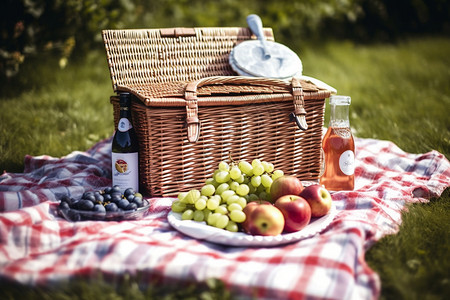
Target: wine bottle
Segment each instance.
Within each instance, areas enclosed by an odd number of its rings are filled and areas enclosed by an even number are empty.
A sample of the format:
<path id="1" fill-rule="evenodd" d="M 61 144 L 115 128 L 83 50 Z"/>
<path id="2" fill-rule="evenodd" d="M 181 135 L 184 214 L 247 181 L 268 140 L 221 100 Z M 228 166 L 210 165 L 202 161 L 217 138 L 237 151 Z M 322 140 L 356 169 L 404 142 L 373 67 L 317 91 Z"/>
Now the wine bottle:
<path id="1" fill-rule="evenodd" d="M 131 93 L 120 93 L 119 97 L 120 105 L 120 117 L 117 128 L 112 141 L 112 176 L 113 186 L 116 185 L 120 186 L 122 193 L 127 188 L 133 188 L 137 193 L 139 189 L 139 146 L 136 134 L 132 124 L 131 107 Z"/>

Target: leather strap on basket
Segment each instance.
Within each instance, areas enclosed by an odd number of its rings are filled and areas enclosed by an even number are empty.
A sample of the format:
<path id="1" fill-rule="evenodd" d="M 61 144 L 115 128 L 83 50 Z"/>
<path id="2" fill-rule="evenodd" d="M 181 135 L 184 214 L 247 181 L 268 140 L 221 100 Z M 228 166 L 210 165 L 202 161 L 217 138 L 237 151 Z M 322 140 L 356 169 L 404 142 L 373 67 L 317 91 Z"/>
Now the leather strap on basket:
<path id="1" fill-rule="evenodd" d="M 297 125 L 301 130 L 307 130 L 308 126 L 307 122 L 306 121 L 306 111 L 304 108 L 304 96 L 303 91 L 300 80 L 296 77 L 292 78 L 292 87 L 294 106 L 294 114 L 291 114 Z"/>
<path id="2" fill-rule="evenodd" d="M 205 85 L 222 84 L 241 84 L 269 85 L 286 86 L 286 82 L 277 79 L 273 79 L 256 77 L 228 76 L 216 76 L 212 77 L 208 77 L 198 80 L 190 82 L 186 85 L 185 91 L 186 111 L 187 115 L 186 120 L 188 135 L 188 142 L 195 142 L 199 139 L 200 133 L 200 121 L 198 117 L 198 103 L 197 92 L 198 88 Z M 306 130 L 308 126 L 305 118 L 306 112 L 304 108 L 304 103 L 303 90 L 299 79 L 293 78 L 291 82 L 294 101 L 294 119 L 300 129 Z"/>

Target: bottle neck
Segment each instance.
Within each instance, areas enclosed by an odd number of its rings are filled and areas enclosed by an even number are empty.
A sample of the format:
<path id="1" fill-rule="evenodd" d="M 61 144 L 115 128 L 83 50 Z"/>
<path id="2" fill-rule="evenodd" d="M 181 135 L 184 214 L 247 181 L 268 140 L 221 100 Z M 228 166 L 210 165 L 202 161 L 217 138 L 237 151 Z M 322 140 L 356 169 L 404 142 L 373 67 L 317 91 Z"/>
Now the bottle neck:
<path id="1" fill-rule="evenodd" d="M 131 112 L 129 107 L 127 106 L 121 106 L 120 109 L 120 118 L 126 118 L 130 120 L 131 120 Z"/>
<path id="2" fill-rule="evenodd" d="M 349 105 L 347 105 L 331 104 L 330 109 L 330 119 L 329 126 L 332 127 L 342 127 L 340 128 L 350 127 L 349 118 Z"/>

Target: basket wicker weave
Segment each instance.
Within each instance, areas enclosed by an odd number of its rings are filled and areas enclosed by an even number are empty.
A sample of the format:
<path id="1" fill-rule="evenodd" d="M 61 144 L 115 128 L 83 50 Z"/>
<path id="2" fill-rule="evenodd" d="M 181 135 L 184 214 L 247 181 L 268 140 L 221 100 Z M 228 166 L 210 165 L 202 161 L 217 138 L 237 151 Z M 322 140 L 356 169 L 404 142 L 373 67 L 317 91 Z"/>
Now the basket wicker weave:
<path id="1" fill-rule="evenodd" d="M 140 144 L 139 160 L 141 192 L 154 196 L 172 196 L 182 191 L 200 187 L 211 174 L 221 160 L 234 160 L 259 158 L 271 162 L 278 168 L 303 180 L 318 180 L 321 163 L 320 153 L 325 99 L 331 95 L 329 91 L 321 89 L 310 83 L 295 78 L 290 81 L 236 76 L 228 62 L 228 54 L 237 43 L 254 38 L 248 28 L 178 28 L 173 29 L 119 30 L 104 30 L 103 34 L 114 91 L 128 91 L 136 96 L 132 104 L 133 121 Z M 117 126 L 119 114 L 118 96 L 111 96 L 111 102 L 114 108 L 114 119 Z M 298 117 L 306 114 L 307 130 L 300 130 L 294 121 Z M 265 34 L 268 39 L 273 39 L 272 30 L 265 28 Z"/>

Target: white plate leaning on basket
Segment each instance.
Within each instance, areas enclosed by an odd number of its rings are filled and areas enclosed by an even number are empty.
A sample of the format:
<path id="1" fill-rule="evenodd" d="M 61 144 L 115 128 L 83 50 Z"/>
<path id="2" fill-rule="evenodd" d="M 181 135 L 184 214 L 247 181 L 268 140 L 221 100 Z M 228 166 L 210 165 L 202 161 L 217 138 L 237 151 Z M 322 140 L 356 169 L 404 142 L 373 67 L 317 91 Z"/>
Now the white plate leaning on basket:
<path id="1" fill-rule="evenodd" d="M 181 213 L 176 213 L 171 211 L 168 215 L 168 222 L 178 231 L 190 237 L 219 244 L 235 246 L 275 246 L 294 242 L 314 236 L 327 228 L 334 218 L 337 212 L 334 202 L 328 214 L 322 217 L 311 219 L 311 221 L 306 227 L 299 231 L 291 233 L 283 234 L 276 236 L 255 236 L 247 234 L 243 232 L 232 232 L 207 225 L 205 222 L 198 222 L 191 220 L 181 220 Z"/>

